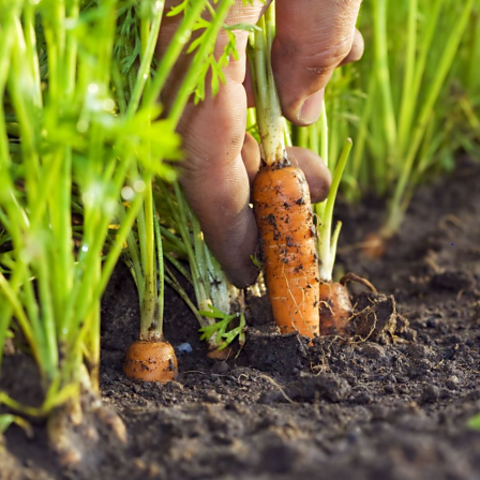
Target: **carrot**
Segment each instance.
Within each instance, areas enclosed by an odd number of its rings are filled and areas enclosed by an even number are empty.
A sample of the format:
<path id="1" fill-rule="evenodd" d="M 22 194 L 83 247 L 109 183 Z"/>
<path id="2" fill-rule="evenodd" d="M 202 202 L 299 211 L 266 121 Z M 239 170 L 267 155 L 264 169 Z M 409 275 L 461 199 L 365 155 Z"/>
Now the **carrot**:
<path id="1" fill-rule="evenodd" d="M 320 280 L 320 314 L 322 319 L 321 326 L 321 335 L 332 335 L 347 336 L 347 326 L 354 314 L 347 287 L 347 283 L 355 283 L 363 285 L 369 289 L 373 293 L 378 293 L 374 285 L 367 279 L 359 276 L 353 273 L 347 273 L 337 282 Z"/>
<path id="2" fill-rule="evenodd" d="M 178 370 L 177 359 L 173 348 L 171 344 L 165 340 L 157 341 L 150 341 L 140 340 L 131 344 L 127 351 L 123 369 L 128 378 L 144 381 L 166 383 L 172 380 L 176 377 Z"/>
<path id="3" fill-rule="evenodd" d="M 319 277 L 316 247 L 316 229 L 314 225 L 309 189 L 303 172 L 298 168 L 291 165 L 287 157 L 285 146 L 284 121 L 270 61 L 270 53 L 275 31 L 274 7 L 270 6 L 258 24 L 259 28 L 251 35 L 248 54 L 255 99 L 257 123 L 261 141 L 260 148 L 262 160 L 262 165 L 254 181 L 252 189 L 253 206 L 260 237 L 260 244 L 263 256 L 266 284 L 275 322 L 283 333 L 298 332 L 302 335 L 312 338 L 320 332 L 319 321 Z"/>
<path id="4" fill-rule="evenodd" d="M 174 379 L 178 370 L 177 359 L 173 347 L 165 338 L 163 334 L 164 312 L 165 278 L 162 238 L 159 222 L 153 199 L 153 185 L 151 177 L 145 177 L 145 191 L 143 201 L 143 211 L 137 220 L 136 236 L 133 232 L 127 237 L 127 248 L 124 254 L 135 281 L 139 298 L 140 316 L 140 331 L 139 340 L 132 343 L 127 350 L 123 370 L 127 377 L 141 381 L 166 383 Z"/>
<path id="5" fill-rule="evenodd" d="M 352 316 L 353 308 L 349 296 L 348 291 L 345 286 L 337 282 L 322 282 L 320 284 L 319 293 L 320 297 L 319 304 L 320 315 L 322 320 L 320 328 L 322 335 L 337 335 L 342 336 L 346 335 L 346 328 L 349 321 Z"/>
<path id="6" fill-rule="evenodd" d="M 315 231 L 309 191 L 303 172 L 290 164 L 276 162 L 269 166 L 264 164 L 255 178 L 253 189 L 253 202 L 256 219 L 260 234 L 260 241 L 265 267 L 267 289 L 275 321 L 284 334 L 297 331 L 301 334 L 312 338 L 319 333 L 319 279 L 317 261 Z"/>

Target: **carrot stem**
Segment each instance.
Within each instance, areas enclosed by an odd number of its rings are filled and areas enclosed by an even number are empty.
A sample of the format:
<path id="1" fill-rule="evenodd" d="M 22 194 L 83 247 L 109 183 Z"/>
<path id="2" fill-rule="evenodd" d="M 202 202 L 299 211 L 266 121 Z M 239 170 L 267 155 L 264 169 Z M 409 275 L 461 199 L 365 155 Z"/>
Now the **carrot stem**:
<path id="1" fill-rule="evenodd" d="M 251 69 L 257 113 L 257 122 L 261 141 L 260 146 L 262 158 L 266 165 L 281 164 L 288 162 L 286 152 L 284 130 L 285 123 L 282 115 L 280 102 L 271 66 L 271 47 L 275 33 L 274 2 L 259 21 L 258 28 L 250 37 L 249 48 L 249 64 Z"/>
<path id="2" fill-rule="evenodd" d="M 349 137 L 345 144 L 333 175 L 331 188 L 327 199 L 325 205 L 319 228 L 319 233 L 318 240 L 319 244 L 320 276 L 321 280 L 326 281 L 331 281 L 335 259 L 337 244 L 341 226 L 340 222 L 335 229 L 332 236 L 333 211 L 337 194 L 343 173 L 349 157 L 350 152 L 352 148 L 352 141 Z"/>

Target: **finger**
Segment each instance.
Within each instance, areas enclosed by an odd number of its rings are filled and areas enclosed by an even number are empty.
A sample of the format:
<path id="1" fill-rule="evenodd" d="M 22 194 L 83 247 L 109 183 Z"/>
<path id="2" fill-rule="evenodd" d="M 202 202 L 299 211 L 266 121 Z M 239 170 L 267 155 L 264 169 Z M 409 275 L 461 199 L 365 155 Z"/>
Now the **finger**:
<path id="1" fill-rule="evenodd" d="M 359 61 L 362 57 L 364 52 L 364 41 L 363 37 L 361 33 L 358 29 L 355 29 L 355 33 L 353 43 L 349 53 L 342 61 L 339 66 L 341 66 Z"/>
<path id="2" fill-rule="evenodd" d="M 248 133 L 245 134 L 244 142 L 242 147 L 241 156 L 245 166 L 251 187 L 253 184 L 253 182 L 257 174 L 260 167 L 261 161 L 260 152 L 258 144 L 254 137 Z"/>
<path id="3" fill-rule="evenodd" d="M 214 98 L 207 87 L 206 100 L 197 105 L 189 102 L 177 130 L 182 134 L 186 159 L 182 164 L 181 181 L 186 196 L 201 225 L 207 243 L 232 282 L 241 288 L 254 282 L 258 273 L 250 257 L 256 253 L 258 235 L 254 216 L 249 206 L 250 188 L 247 170 L 241 156 L 241 151 L 245 136 L 246 114 L 246 93 L 242 84 L 245 78 L 245 54 L 248 32 L 236 32 L 239 61 L 232 60 L 224 72 L 226 81 Z M 226 23 L 256 23 L 263 4 L 260 0 L 245 6 L 239 0 L 230 13 Z M 184 65 L 172 78 L 169 84 L 170 89 L 165 99 L 167 107 L 169 98 L 174 97 L 189 58 L 185 56 L 179 63 Z M 228 39 L 224 31 L 218 37 L 215 55 L 220 58 Z M 168 45 L 169 37 L 159 39 L 163 48 Z"/>
<path id="4" fill-rule="evenodd" d="M 310 191 L 312 204 L 313 203 L 321 202 L 327 198 L 332 180 L 330 172 L 321 158 L 309 149 L 297 147 L 287 147 L 288 158 L 292 164 L 301 168 L 305 175 Z"/>
<path id="5" fill-rule="evenodd" d="M 361 0 L 318 0 L 314 2 L 310 0 L 277 0 L 277 33 L 272 50 L 272 62 L 281 100 L 283 113 L 292 122 L 299 125 L 307 125 L 316 121 L 320 115 L 322 90 L 328 82 L 334 70 L 351 51 L 355 35 L 355 25 Z"/>
<path id="6" fill-rule="evenodd" d="M 244 137 L 246 97 L 242 86 L 229 83 L 211 102 L 204 103 L 200 109 L 187 108 L 186 114 L 187 120 L 182 120 L 179 130 L 183 133 L 187 159 L 182 166 L 181 182 L 188 200 L 200 222 L 207 243 L 232 282 L 239 287 L 243 287 L 254 282 L 258 272 L 249 257 L 255 254 L 258 234 L 254 217 L 249 205 L 250 189 L 248 174 L 240 154 Z M 216 132 L 215 138 L 211 137 L 211 132 Z"/>
<path id="7" fill-rule="evenodd" d="M 251 71 L 248 63 L 247 61 L 246 68 L 246 72 L 245 79 L 243 84 L 246 91 L 247 97 L 247 104 L 248 108 L 251 108 L 255 106 L 254 92 L 252 80 L 251 75 Z"/>

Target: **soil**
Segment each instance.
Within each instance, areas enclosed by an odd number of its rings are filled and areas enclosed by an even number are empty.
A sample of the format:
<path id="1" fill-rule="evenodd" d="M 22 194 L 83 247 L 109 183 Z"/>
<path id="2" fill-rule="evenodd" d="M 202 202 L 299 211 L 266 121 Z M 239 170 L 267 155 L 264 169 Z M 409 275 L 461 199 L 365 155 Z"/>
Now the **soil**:
<path id="1" fill-rule="evenodd" d="M 206 346 L 200 342 L 195 319 L 174 292 L 168 291 L 165 334 L 175 347 L 189 342 L 193 352 L 179 355 L 180 377 L 166 386 L 136 383 L 125 378 L 122 372 L 123 353 L 138 333 L 138 307 L 133 283 L 124 266 L 118 266 L 103 300 L 101 391 L 104 405 L 117 412 L 126 425 L 128 440 L 126 445 L 101 428 L 94 440 L 84 443 L 84 458 L 75 469 L 61 467 L 58 457 L 45 447 L 45 425 L 35 425 L 33 440 L 15 425 L 8 430 L 0 457 L 0 479 L 187 479 L 296 479 L 447 480 L 480 478 L 480 433 L 466 424 L 480 409 L 480 165 L 462 158 L 452 177 L 419 189 L 399 235 L 392 240 L 383 259 L 366 259 L 359 247 L 365 236 L 381 223 L 382 202 L 370 198 L 359 208 L 340 206 L 338 210 L 344 224 L 338 262 L 342 270 L 368 278 L 382 294 L 374 295 L 361 286 L 352 284 L 352 297 L 362 315 L 356 318 L 356 337 L 348 342 L 337 337 L 321 337 L 311 346 L 296 335 L 282 336 L 273 328 L 266 298 L 247 297 L 247 343 L 238 357 L 217 364 L 206 357 Z M 1 388 L 17 392 L 19 397 L 34 402 L 41 390 L 17 375 L 19 368 L 29 368 L 18 354 L 6 356 Z"/>

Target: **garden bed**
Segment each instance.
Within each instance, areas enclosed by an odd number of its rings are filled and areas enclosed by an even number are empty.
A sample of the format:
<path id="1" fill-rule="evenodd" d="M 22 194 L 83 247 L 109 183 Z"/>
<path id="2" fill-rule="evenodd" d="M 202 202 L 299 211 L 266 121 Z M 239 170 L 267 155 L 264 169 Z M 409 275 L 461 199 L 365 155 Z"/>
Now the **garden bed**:
<path id="1" fill-rule="evenodd" d="M 348 342 L 335 338 L 320 338 L 311 348 L 295 335 L 282 337 L 272 329 L 266 299 L 249 298 L 247 313 L 247 343 L 237 359 L 216 363 L 206 358 L 206 346 L 199 341 L 197 320 L 172 291 L 168 291 L 165 334 L 175 347 L 188 342 L 194 351 L 179 356 L 180 377 L 166 386 L 136 383 L 125 378 L 122 372 L 123 353 L 138 334 L 137 291 L 125 267 L 118 267 L 104 298 L 103 317 L 101 386 L 104 403 L 117 411 L 126 424 L 129 444 L 125 445 L 100 432 L 100 440 L 85 443 L 85 460 L 75 469 L 63 471 L 52 454 L 46 449 L 44 426 L 36 425 L 34 439 L 29 441 L 18 427 L 12 426 L 6 434 L 6 448 L 0 454 L 0 478 L 143 479 L 147 478 L 182 479 L 348 479 L 480 479 L 480 433 L 469 429 L 466 422 L 480 410 L 480 165 L 461 159 L 453 176 L 419 190 L 399 235 L 392 241 L 384 258 L 366 261 L 357 245 L 380 224 L 383 205 L 373 199 L 357 209 L 338 207 L 344 223 L 338 262 L 346 270 L 368 278 L 386 297 L 366 294 L 363 287 L 352 286 L 358 302 L 377 302 L 377 317 L 395 314 L 404 332 Z M 23 359 L 11 354 L 5 358 L 2 383 L 3 389 L 14 376 L 23 400 L 35 403 L 35 387 L 28 383 L 30 376 L 18 374 L 19 368 L 25 368 Z"/>

